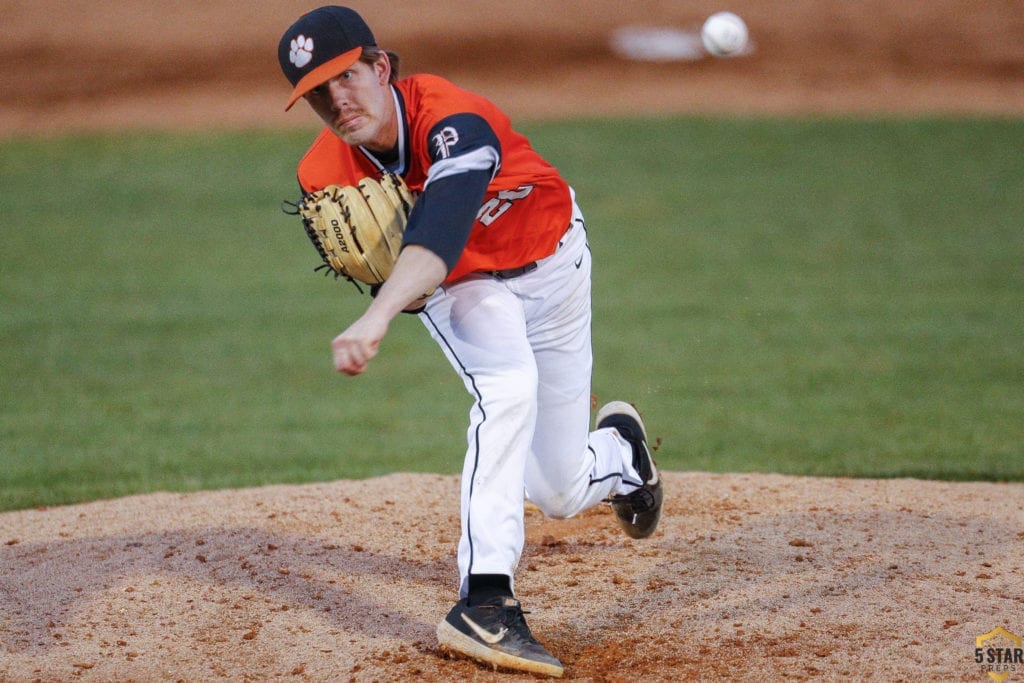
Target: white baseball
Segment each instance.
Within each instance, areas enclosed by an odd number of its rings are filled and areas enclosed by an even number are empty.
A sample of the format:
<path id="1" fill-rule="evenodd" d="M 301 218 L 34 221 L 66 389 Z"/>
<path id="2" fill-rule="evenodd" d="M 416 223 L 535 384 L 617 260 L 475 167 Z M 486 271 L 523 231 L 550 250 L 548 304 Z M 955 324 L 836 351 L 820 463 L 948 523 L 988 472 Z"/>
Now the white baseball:
<path id="1" fill-rule="evenodd" d="M 717 57 L 724 57 L 738 54 L 746 48 L 748 40 L 748 29 L 742 18 L 732 12 L 722 11 L 713 14 L 707 18 L 701 30 L 701 38 L 707 52 Z"/>

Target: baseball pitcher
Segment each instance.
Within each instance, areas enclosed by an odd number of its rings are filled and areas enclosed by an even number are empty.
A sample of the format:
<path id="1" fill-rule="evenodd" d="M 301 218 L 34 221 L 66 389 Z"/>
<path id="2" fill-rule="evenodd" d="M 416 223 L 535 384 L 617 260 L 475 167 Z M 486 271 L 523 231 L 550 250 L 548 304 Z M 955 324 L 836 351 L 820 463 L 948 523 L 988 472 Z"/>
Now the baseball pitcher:
<path id="1" fill-rule="evenodd" d="M 532 636 L 514 591 L 514 577 L 524 546 L 524 501 L 529 500 L 548 516 L 565 519 L 602 502 L 609 502 L 626 534 L 639 539 L 654 533 L 662 506 L 662 488 L 641 417 L 632 405 L 617 400 L 600 408 L 591 432 L 591 259 L 584 219 L 569 185 L 492 102 L 434 75 L 415 75 L 399 80 L 397 56 L 378 47 L 374 34 L 356 11 L 329 5 L 303 15 L 285 31 L 279 45 L 279 64 L 292 86 L 287 109 L 303 98 L 325 125 L 297 166 L 303 196 L 295 207 L 328 272 L 371 288 L 368 307 L 331 342 L 335 369 L 348 375 L 360 375 L 375 357 L 393 319 L 403 311 L 416 313 L 472 396 L 461 486 L 461 537 L 458 545 L 459 599 L 436 629 L 441 648 L 495 666 L 553 676 L 562 676 L 562 663 Z"/>

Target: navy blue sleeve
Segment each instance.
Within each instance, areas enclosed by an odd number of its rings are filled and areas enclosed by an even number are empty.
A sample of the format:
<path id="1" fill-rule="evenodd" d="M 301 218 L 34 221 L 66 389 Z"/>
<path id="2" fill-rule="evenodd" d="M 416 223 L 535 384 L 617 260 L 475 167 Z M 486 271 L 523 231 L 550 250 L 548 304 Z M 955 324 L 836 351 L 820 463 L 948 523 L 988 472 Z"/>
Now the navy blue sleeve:
<path id="1" fill-rule="evenodd" d="M 413 244 L 425 247 L 443 259 L 450 273 L 458 261 L 465 246 L 491 177 L 488 171 L 467 171 L 454 175 L 446 176 L 429 184 L 414 204 L 403 242 L 403 246 Z"/>
<path id="2" fill-rule="evenodd" d="M 500 168 L 500 144 L 492 128 L 482 117 L 472 114 L 458 114 L 441 120 L 430 132 L 428 141 L 432 163 L 423 192 L 414 205 L 404 237 L 404 245 L 415 244 L 426 248 L 441 257 L 450 272 L 459 260 L 489 184 Z"/>

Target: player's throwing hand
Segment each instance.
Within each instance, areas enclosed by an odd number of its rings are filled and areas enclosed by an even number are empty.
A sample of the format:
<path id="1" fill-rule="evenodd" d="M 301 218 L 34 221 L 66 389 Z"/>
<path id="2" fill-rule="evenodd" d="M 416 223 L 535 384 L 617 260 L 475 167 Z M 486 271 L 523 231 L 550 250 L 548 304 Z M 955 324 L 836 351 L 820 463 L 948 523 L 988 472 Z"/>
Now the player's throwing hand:
<path id="1" fill-rule="evenodd" d="M 358 375 L 365 371 L 368 363 L 377 355 L 380 343 L 387 331 L 387 325 L 381 326 L 363 316 L 354 323 L 332 341 L 333 364 L 336 370 L 351 376 Z"/>

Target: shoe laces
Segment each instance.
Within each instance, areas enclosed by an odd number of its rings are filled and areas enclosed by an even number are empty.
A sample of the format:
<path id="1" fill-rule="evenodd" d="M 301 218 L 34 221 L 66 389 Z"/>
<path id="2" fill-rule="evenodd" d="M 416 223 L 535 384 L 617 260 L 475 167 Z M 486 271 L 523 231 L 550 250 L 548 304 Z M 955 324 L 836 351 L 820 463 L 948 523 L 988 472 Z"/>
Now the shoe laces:
<path id="1" fill-rule="evenodd" d="M 500 622 L 511 630 L 519 632 L 532 639 L 532 634 L 525 619 L 525 614 L 530 613 L 517 605 L 515 606 L 501 606 L 498 608 L 502 610 L 500 617 Z"/>

